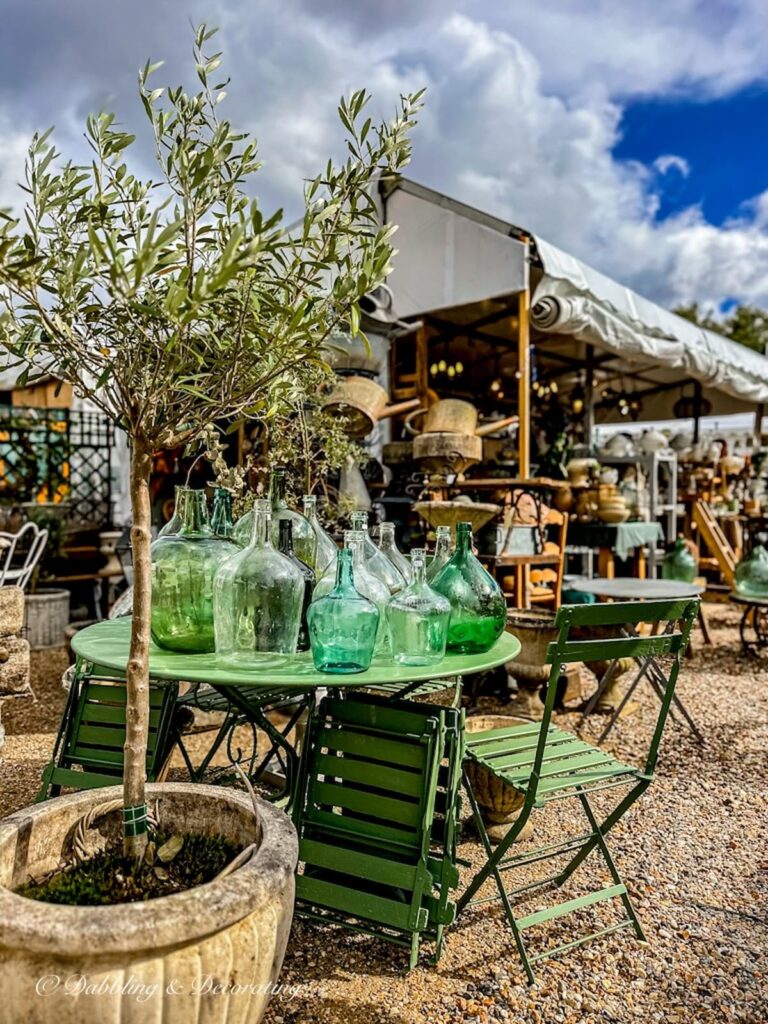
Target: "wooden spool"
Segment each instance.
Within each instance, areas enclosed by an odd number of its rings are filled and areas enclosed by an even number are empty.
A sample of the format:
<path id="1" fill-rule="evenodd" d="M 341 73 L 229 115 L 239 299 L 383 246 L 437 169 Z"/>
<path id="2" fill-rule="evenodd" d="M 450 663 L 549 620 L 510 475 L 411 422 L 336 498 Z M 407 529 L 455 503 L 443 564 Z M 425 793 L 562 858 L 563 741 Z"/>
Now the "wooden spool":
<path id="1" fill-rule="evenodd" d="M 474 434 L 448 433 L 423 433 L 416 436 L 413 443 L 413 458 L 419 462 L 425 471 L 438 474 L 460 473 L 482 459 L 482 439 Z"/>
<path id="2" fill-rule="evenodd" d="M 346 417 L 346 432 L 353 438 L 361 439 L 369 434 L 379 420 L 414 409 L 419 404 L 419 400 L 415 398 L 388 406 L 389 397 L 385 389 L 377 382 L 366 377 L 352 376 L 339 379 L 332 393 L 323 403 L 323 408 L 327 411 Z"/>

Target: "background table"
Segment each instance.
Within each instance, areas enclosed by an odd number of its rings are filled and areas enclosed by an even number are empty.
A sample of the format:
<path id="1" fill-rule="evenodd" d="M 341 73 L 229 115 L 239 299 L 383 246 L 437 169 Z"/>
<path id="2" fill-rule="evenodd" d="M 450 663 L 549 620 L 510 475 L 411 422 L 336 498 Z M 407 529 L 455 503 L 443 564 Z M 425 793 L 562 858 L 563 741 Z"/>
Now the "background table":
<path id="1" fill-rule="evenodd" d="M 615 575 L 615 555 L 622 559 L 627 559 L 633 550 L 635 554 L 635 566 L 638 577 L 644 578 L 646 574 L 646 561 L 643 549 L 649 545 L 657 545 L 664 541 L 663 530 L 658 522 L 628 522 L 619 524 L 583 523 L 576 521 L 569 524 L 568 531 L 568 546 L 596 548 L 598 552 L 598 572 L 603 576 L 611 578 Z"/>
<path id="2" fill-rule="evenodd" d="M 729 595 L 731 602 L 744 608 L 740 624 L 740 637 L 743 649 L 747 653 L 756 654 L 760 650 L 768 646 L 768 597 L 747 596 L 733 592 Z M 748 638 L 748 631 L 751 627 L 754 639 Z"/>

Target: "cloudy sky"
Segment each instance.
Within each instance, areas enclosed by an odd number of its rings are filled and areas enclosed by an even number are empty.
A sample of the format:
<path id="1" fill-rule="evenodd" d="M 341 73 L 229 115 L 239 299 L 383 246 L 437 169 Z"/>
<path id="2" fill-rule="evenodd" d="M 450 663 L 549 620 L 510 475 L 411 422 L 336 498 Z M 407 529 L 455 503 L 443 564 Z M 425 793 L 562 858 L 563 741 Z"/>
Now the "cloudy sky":
<path id="1" fill-rule="evenodd" d="M 149 57 L 167 60 L 156 84 L 189 80 L 190 20 L 219 24 L 230 84 L 229 117 L 258 136 L 264 165 L 259 188 L 265 206 L 278 203 L 295 212 L 303 178 L 315 173 L 340 146 L 335 107 L 339 94 L 364 85 L 374 94 L 373 112 L 388 116 L 399 93 L 427 86 L 427 102 L 416 136 L 411 177 L 530 229 L 664 304 L 697 301 L 722 308 L 736 300 L 768 305 L 768 9 L 767 0 L 665 0 L 664 4 L 629 0 L 471 0 L 460 3 L 423 0 L 0 0 L 0 203 L 12 201 L 27 139 L 33 131 L 55 123 L 59 148 L 71 155 L 82 153 L 82 123 L 88 111 L 111 107 L 125 124 L 147 135 L 136 96 L 136 68 Z M 150 161 L 147 145 L 137 155 Z"/>

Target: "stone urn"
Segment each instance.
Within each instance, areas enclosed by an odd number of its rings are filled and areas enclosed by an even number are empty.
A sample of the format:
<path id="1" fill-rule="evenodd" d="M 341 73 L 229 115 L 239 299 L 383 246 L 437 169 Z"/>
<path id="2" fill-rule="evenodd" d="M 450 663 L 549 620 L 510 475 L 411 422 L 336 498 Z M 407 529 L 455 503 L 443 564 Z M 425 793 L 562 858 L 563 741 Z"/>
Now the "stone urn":
<path id="1" fill-rule="evenodd" d="M 478 763 L 469 758 L 465 761 L 465 770 L 474 795 L 483 816 L 490 840 L 495 843 L 501 840 L 518 817 L 524 801 L 524 793 L 507 783 Z M 515 725 L 530 726 L 530 720 L 507 715 L 472 715 L 465 720 L 465 731 L 469 734 L 510 727 Z M 530 818 L 514 842 L 528 839 L 534 831 Z"/>
<path id="2" fill-rule="evenodd" d="M 25 809 L 0 822 L 0 1024 L 102 1024 L 106 1021 L 150 1021 L 161 1024 L 215 1021 L 219 1024 L 256 1024 L 260 1021 L 281 968 L 293 914 L 297 837 L 291 821 L 282 811 L 260 799 L 256 818 L 249 796 L 236 790 L 185 783 L 147 786 L 147 796 L 165 830 L 218 834 L 241 846 L 256 845 L 250 860 L 227 876 L 181 893 L 142 902 L 101 906 L 79 907 L 37 902 L 12 891 L 30 878 L 45 875 L 67 857 L 79 822 L 99 805 L 121 798 L 121 786 L 71 794 Z M 118 810 L 85 832 L 88 853 L 103 848 L 107 831 L 114 834 L 120 820 Z"/>
<path id="3" fill-rule="evenodd" d="M 554 614 L 544 610 L 508 610 L 506 630 L 520 640 L 521 648 L 519 656 L 506 665 L 508 676 L 517 684 L 518 692 L 508 707 L 512 714 L 531 720 L 542 720 L 544 707 L 540 695 L 541 689 L 549 677 L 551 667 L 546 661 L 548 644 L 557 639 L 557 631 L 554 626 Z"/>

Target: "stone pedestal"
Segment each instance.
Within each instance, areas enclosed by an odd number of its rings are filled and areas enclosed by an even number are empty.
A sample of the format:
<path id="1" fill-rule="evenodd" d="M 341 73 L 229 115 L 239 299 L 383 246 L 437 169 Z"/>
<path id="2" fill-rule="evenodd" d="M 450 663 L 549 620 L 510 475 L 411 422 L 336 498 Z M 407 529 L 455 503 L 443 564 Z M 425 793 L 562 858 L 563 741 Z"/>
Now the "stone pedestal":
<path id="1" fill-rule="evenodd" d="M 4 695 L 16 695 L 29 692 L 29 674 L 30 662 L 28 641 L 19 636 L 22 629 L 24 620 L 24 594 L 19 587 L 0 587 L 0 698 Z"/>

